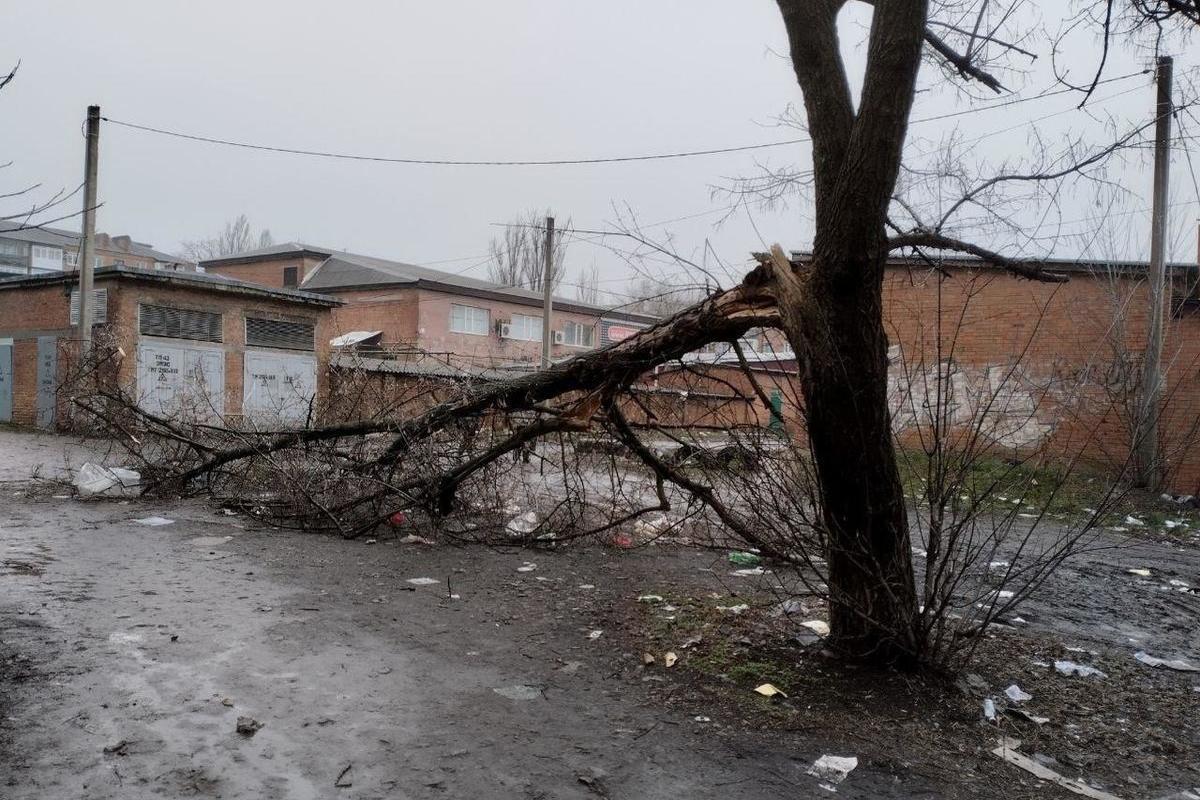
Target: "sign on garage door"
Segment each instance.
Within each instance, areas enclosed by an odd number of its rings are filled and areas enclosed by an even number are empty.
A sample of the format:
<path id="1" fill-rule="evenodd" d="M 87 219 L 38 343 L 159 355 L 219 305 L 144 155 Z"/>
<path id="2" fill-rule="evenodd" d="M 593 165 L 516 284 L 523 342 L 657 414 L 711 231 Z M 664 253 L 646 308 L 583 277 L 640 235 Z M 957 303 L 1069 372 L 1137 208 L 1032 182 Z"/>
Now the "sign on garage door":
<path id="1" fill-rule="evenodd" d="M 276 422 L 302 424 L 308 419 L 311 404 L 316 392 L 316 359 L 312 356 L 248 351 L 245 355 L 243 414 L 248 418 L 261 422 L 271 423 Z"/>
<path id="2" fill-rule="evenodd" d="M 193 419 L 213 418 L 224 413 L 224 353 L 221 349 L 171 344 L 143 343 L 138 346 L 137 363 L 138 405 L 150 413 L 170 417 L 183 417 Z"/>

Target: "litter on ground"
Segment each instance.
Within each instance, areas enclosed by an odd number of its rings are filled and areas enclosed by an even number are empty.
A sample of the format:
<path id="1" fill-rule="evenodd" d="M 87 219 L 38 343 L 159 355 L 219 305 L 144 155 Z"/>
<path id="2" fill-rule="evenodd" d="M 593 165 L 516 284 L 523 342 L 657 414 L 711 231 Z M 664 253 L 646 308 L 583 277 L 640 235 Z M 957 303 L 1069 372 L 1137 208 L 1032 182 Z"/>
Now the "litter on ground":
<path id="1" fill-rule="evenodd" d="M 853 756 L 845 757 L 825 754 L 819 757 L 807 771 L 807 774 L 831 784 L 841 783 L 858 765 L 858 758 Z"/>
<path id="2" fill-rule="evenodd" d="M 801 625 L 806 628 L 823 637 L 829 635 L 830 629 L 829 624 L 822 620 L 815 619 L 802 622 Z"/>
<path id="3" fill-rule="evenodd" d="M 1052 782 L 1074 793 L 1096 800 L 1120 800 L 1117 796 L 1094 788 L 1079 780 L 1066 778 L 1038 761 L 1017 751 L 1021 741 L 1003 737 L 1000 746 L 990 751 L 995 755 L 1035 776 L 1040 780 Z"/>
<path id="4" fill-rule="evenodd" d="M 1032 699 L 1032 696 L 1024 691 L 1016 684 L 1012 684 L 1004 690 L 1006 697 L 1011 701 L 1015 703 L 1021 703 Z"/>
<path id="5" fill-rule="evenodd" d="M 1179 671 L 1188 672 L 1200 672 L 1200 668 L 1182 659 L 1172 659 L 1170 660 L 1152 656 L 1143 651 L 1139 651 L 1134 654 L 1134 658 L 1138 661 L 1150 667 L 1163 668 Z"/>
<path id="6" fill-rule="evenodd" d="M 74 485 L 81 496 L 89 496 L 98 494 L 119 495 L 127 494 L 140 483 L 140 474 L 136 471 L 115 467 L 105 467 L 86 462 L 79 469 L 74 480 Z"/>
<path id="7" fill-rule="evenodd" d="M 1066 676 L 1093 677 L 1106 678 L 1107 674 L 1095 667 L 1081 664 L 1068 660 L 1056 660 L 1053 667 L 1061 674 Z"/>
<path id="8" fill-rule="evenodd" d="M 434 585 L 440 583 L 440 581 L 436 579 L 427 577 L 408 578 L 407 583 L 418 586 Z"/>
<path id="9" fill-rule="evenodd" d="M 772 684 L 768 683 L 763 683 L 754 689 L 755 692 L 765 697 L 773 697 L 778 696 L 786 698 L 787 694 Z"/>

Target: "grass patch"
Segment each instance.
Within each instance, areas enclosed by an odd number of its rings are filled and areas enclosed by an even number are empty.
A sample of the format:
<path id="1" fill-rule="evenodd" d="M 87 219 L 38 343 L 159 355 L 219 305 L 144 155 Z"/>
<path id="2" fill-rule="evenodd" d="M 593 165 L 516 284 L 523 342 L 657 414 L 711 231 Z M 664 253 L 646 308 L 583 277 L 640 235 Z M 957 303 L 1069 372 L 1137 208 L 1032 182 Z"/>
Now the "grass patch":
<path id="1" fill-rule="evenodd" d="M 1111 477 L 1093 469 L 1078 465 L 1069 471 L 1064 465 L 1040 463 L 995 455 L 982 456 L 964 464 L 951 454 L 945 484 L 949 507 L 966 510 L 973 506 L 987 512 L 1044 515 L 1055 519 L 1082 522 L 1099 510 L 1098 524 L 1105 527 L 1124 527 L 1126 517 L 1132 515 L 1144 522 L 1145 526 L 1129 526 L 1131 534 L 1141 528 L 1161 533 L 1183 534 L 1200 526 L 1200 513 L 1165 501 L 1157 494 L 1114 485 Z M 898 453 L 899 468 L 906 495 L 919 502 L 928 500 L 930 480 L 936 480 L 930 457 L 922 451 L 906 449 Z M 1168 527 L 1167 521 L 1188 523 L 1182 526 Z"/>

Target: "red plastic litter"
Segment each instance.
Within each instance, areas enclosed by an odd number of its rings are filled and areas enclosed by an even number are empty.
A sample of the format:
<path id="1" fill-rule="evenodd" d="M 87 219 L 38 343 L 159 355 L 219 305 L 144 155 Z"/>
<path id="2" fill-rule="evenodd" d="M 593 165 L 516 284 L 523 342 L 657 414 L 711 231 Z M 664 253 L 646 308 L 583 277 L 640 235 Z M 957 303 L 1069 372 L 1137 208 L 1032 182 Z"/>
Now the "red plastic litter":
<path id="1" fill-rule="evenodd" d="M 405 524 L 407 519 L 406 514 L 402 511 L 396 511 L 388 519 L 389 524 L 395 527 L 399 527 Z"/>

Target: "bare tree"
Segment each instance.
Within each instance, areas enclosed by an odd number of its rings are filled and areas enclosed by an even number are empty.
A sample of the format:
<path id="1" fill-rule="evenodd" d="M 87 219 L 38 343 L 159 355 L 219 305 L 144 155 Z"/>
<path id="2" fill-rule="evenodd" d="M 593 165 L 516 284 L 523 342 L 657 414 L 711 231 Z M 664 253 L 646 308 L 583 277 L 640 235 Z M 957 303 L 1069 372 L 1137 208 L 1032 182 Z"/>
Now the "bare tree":
<path id="1" fill-rule="evenodd" d="M 196 262 L 209 259 L 232 255 L 272 245 L 274 240 L 268 229 L 255 230 L 244 213 L 227 222 L 223 230 L 215 236 L 194 240 L 184 241 L 181 246 L 181 254 Z"/>
<path id="2" fill-rule="evenodd" d="M 575 297 L 579 302 L 591 305 L 600 305 L 602 297 L 602 293 L 599 283 L 599 271 L 594 262 L 589 268 L 581 270 L 575 287 Z"/>
<path id="3" fill-rule="evenodd" d="M 691 284 L 680 286 L 646 275 L 642 275 L 632 280 L 625 292 L 630 299 L 623 305 L 624 309 L 659 317 L 669 317 L 701 300 L 709 293 L 704 287 Z"/>
<path id="4" fill-rule="evenodd" d="M 552 211 L 543 212 L 532 210 L 521 215 L 505 226 L 502 236 L 491 240 L 489 247 L 491 261 L 488 266 L 489 279 L 504 286 L 525 288 L 540 291 L 544 284 L 546 239 L 545 232 L 545 218 L 553 215 Z M 562 281 L 568 240 L 562 230 L 570 228 L 571 220 L 556 220 L 557 233 L 553 244 L 552 283 L 556 289 Z"/>

